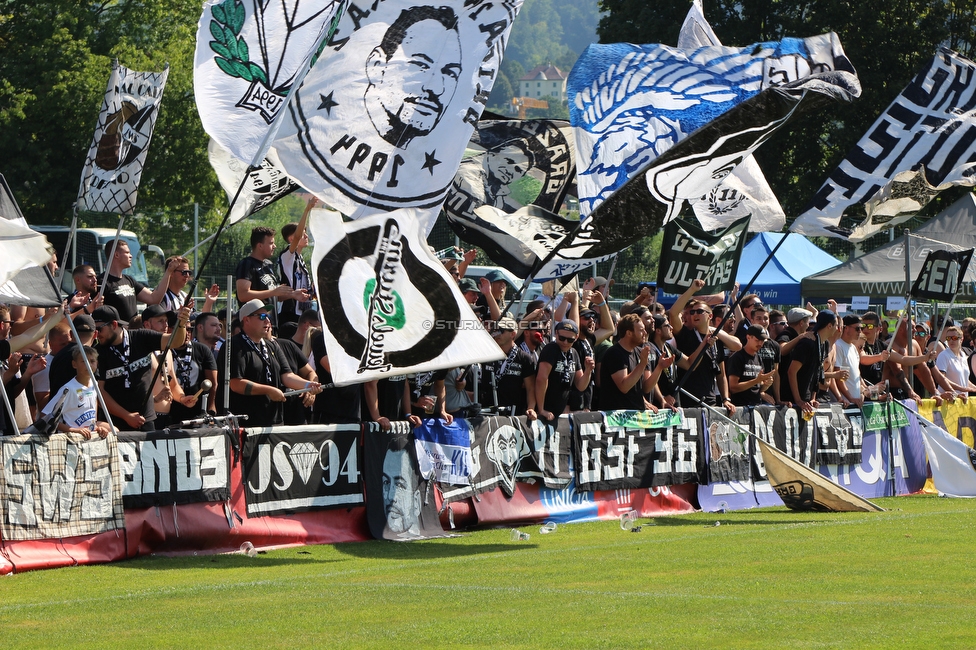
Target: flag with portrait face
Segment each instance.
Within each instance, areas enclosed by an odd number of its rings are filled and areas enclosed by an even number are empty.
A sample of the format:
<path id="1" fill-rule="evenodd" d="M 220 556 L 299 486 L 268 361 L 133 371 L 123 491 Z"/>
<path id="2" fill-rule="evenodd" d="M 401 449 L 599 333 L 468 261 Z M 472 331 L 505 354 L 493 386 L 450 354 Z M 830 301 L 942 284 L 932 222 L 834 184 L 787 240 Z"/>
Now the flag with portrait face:
<path id="1" fill-rule="evenodd" d="M 521 6 L 521 0 L 499 0 L 488 3 L 465 0 L 442 0 L 428 4 L 405 0 L 388 0 L 365 7 L 351 6 L 300 87 L 294 90 L 294 101 L 273 145 L 287 173 L 326 204 L 353 218 L 404 208 L 437 210 L 447 195 L 474 127 L 480 117 L 498 71 L 511 26 Z"/>

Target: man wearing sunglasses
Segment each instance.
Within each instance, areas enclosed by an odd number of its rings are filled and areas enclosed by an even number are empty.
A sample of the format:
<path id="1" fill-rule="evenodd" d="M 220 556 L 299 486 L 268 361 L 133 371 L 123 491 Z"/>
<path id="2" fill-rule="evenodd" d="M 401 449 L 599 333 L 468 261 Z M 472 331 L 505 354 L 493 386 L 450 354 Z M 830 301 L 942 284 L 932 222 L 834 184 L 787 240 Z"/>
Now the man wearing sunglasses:
<path id="1" fill-rule="evenodd" d="M 121 429 L 127 426 L 131 430 L 154 431 L 156 415 L 152 398 L 148 399 L 153 372 L 152 365 L 152 353 L 166 348 L 171 337 L 175 348 L 181 347 L 186 339 L 186 329 L 191 307 L 188 303 L 177 315 L 177 327 L 171 335 L 145 329 L 128 331 L 116 308 L 108 305 L 97 308 L 92 315 L 98 343 L 99 362 L 96 376 L 107 407 Z"/>
<path id="2" fill-rule="evenodd" d="M 886 349 L 882 349 L 880 353 L 870 354 L 858 349 L 856 342 L 864 329 L 862 317 L 855 315 L 848 315 L 843 317 L 843 326 L 840 339 L 835 342 L 835 368 L 846 370 L 848 374 L 846 380 L 837 382 L 837 386 L 841 394 L 843 404 L 862 407 L 864 402 L 861 368 L 867 366 L 887 361 L 889 354 Z"/>
<path id="3" fill-rule="evenodd" d="M 695 279 L 687 290 L 678 298 L 669 311 L 669 322 L 675 330 L 675 340 L 678 350 L 694 360 L 699 347 L 705 344 L 704 350 L 687 374 L 692 375 L 684 381 L 683 389 L 710 406 L 724 406 L 734 413 L 735 407 L 729 398 L 727 379 L 721 368 L 719 354 L 714 341 L 719 340 L 733 353 L 743 348 L 738 339 L 727 332 L 710 327 L 711 309 L 703 300 L 692 300 L 692 296 L 706 285 L 702 279 Z M 686 373 L 679 368 L 677 376 L 679 383 Z M 685 395 L 677 395 L 679 402 Z"/>
<path id="4" fill-rule="evenodd" d="M 232 338 L 230 346 L 233 351 L 230 366 L 230 411 L 236 415 L 248 415 L 247 427 L 265 427 L 282 423 L 282 405 L 286 399 L 281 389 L 308 389 L 313 394 L 321 393 L 321 385 L 316 381 L 307 382 L 294 372 L 275 340 L 270 339 L 271 325 L 269 309 L 259 300 L 251 300 L 243 305 L 240 310 L 241 332 Z M 226 346 L 222 346 L 217 362 L 218 371 L 222 373 L 225 365 Z"/>
<path id="5" fill-rule="evenodd" d="M 555 340 L 544 347 L 540 353 L 536 381 L 536 399 L 544 405 L 538 412 L 539 417 L 551 423 L 567 409 L 570 393 L 570 389 L 573 385 L 579 390 L 584 390 L 589 383 L 594 363 L 592 357 L 587 358 L 584 365 L 573 346 L 580 332 L 576 324 L 571 320 L 563 320 L 555 325 Z"/>

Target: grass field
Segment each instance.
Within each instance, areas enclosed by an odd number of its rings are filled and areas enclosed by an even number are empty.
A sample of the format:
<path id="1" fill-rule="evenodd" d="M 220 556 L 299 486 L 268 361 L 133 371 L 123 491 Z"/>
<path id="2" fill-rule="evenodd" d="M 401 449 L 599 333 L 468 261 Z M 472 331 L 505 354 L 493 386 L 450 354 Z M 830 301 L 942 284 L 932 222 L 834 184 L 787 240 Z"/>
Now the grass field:
<path id="1" fill-rule="evenodd" d="M 612 648 L 635 647 L 717 648 L 976 648 L 976 627 L 971 620 L 976 592 L 976 564 L 972 559 L 976 533 L 976 501 L 917 497 L 877 499 L 888 512 L 867 514 L 798 514 L 782 508 L 659 518 L 638 533 L 623 532 L 616 522 L 563 525 L 550 535 L 539 535 L 538 526 L 521 527 L 532 535 L 528 542 L 510 542 L 508 529 L 477 531 L 458 538 L 404 544 L 376 542 L 284 549 L 249 558 L 244 556 L 152 557 L 114 564 L 27 573 L 0 580 L 0 644 L 4 647 L 369 647 Z"/>

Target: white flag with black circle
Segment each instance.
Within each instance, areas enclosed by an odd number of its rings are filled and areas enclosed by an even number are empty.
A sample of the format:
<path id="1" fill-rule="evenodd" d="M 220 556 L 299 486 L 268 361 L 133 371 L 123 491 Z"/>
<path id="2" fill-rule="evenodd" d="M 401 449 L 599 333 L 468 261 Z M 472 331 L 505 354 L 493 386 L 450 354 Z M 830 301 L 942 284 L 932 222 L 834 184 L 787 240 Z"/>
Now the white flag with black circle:
<path id="1" fill-rule="evenodd" d="M 137 72 L 115 64 L 112 70 L 82 175 L 77 203 L 78 209 L 83 211 L 112 212 L 127 215 L 133 212 L 137 198 L 138 188 L 157 117 L 169 70 L 168 66 L 161 72 Z"/>
<path id="2" fill-rule="evenodd" d="M 338 28 L 296 94 L 274 145 L 288 175 L 327 204 L 354 218 L 401 208 L 438 207 L 445 197 L 496 78 L 509 31 L 522 2 L 518 0 L 496 0 L 490 3 L 465 0 L 439 0 L 428 5 L 409 0 L 386 0 L 361 10 L 354 5 L 340 20 Z"/>
<path id="3" fill-rule="evenodd" d="M 401 210 L 344 223 L 339 213 L 322 209 L 310 212 L 309 229 L 314 240 L 313 265 L 327 351 L 335 384 L 342 386 L 390 376 L 448 368 L 501 359 L 503 354 L 465 301 L 455 282 L 430 251 L 422 235 L 417 210 Z"/>

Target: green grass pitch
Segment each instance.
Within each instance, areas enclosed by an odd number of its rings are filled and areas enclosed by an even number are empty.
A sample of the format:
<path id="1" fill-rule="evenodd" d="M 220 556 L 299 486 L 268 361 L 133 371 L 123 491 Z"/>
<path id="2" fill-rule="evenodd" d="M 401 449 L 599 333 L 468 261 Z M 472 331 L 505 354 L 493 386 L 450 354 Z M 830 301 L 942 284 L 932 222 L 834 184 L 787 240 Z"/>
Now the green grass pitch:
<path id="1" fill-rule="evenodd" d="M 372 542 L 276 550 L 250 558 L 244 556 L 148 557 L 120 563 L 27 573 L 0 579 L 0 641 L 2 647 L 193 648 L 628 648 L 976 648 L 973 602 L 976 595 L 976 500 L 905 497 L 876 500 L 887 512 L 801 514 L 778 508 L 718 514 L 702 513 L 645 520 L 640 533 L 624 532 L 616 522 L 561 525 L 553 534 L 540 535 L 538 525 L 521 527 L 532 539 L 513 543 L 508 529 L 474 531 L 457 538 L 410 543 Z"/>

